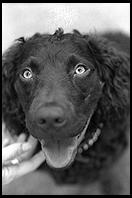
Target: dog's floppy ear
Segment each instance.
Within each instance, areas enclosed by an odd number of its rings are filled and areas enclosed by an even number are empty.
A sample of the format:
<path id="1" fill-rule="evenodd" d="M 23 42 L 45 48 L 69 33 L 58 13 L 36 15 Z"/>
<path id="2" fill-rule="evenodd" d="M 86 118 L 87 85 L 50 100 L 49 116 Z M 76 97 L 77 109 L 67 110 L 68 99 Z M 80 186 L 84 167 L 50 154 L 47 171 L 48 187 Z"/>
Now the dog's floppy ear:
<path id="1" fill-rule="evenodd" d="M 109 107 L 114 107 L 112 108 L 118 110 L 120 109 L 123 114 L 128 108 L 129 110 L 129 80 L 130 76 L 129 65 L 130 62 L 129 55 L 122 51 L 121 51 L 115 47 L 114 43 L 110 43 L 107 39 L 94 37 L 86 36 L 85 35 L 85 39 L 87 39 L 88 46 L 88 50 L 89 50 L 92 56 L 98 71 L 99 77 L 100 75 L 100 80 L 104 83 L 103 92 L 104 99 L 102 103 L 107 104 L 107 109 L 109 105 Z"/>
<path id="2" fill-rule="evenodd" d="M 20 105 L 14 88 L 14 84 L 16 77 L 16 63 L 18 58 L 19 60 L 19 56 L 21 49 L 21 48 L 25 41 L 24 38 L 20 38 L 15 41 L 15 43 L 3 54 L 2 61 L 2 118 L 5 123 L 6 126 L 10 132 L 18 133 L 22 131 L 24 127 L 24 123 L 23 122 L 24 118 L 22 118 L 24 115 L 22 111 L 21 105 Z"/>

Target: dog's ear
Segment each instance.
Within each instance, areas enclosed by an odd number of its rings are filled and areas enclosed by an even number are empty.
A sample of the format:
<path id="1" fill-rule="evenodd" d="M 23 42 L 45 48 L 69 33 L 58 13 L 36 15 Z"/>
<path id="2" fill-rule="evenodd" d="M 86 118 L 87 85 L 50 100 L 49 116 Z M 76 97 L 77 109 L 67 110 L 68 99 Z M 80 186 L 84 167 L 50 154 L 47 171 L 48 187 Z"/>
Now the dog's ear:
<path id="1" fill-rule="evenodd" d="M 88 50 L 89 50 L 93 58 L 93 60 L 97 69 L 100 79 L 104 84 L 103 89 L 103 94 L 104 98 L 103 103 L 107 105 L 108 103 L 107 108 L 111 106 L 115 109 L 125 110 L 129 109 L 129 77 L 130 79 L 129 62 L 130 64 L 129 54 L 126 54 L 124 49 L 121 51 L 115 47 L 114 43 L 110 42 L 106 39 L 102 38 L 98 38 L 94 36 L 93 37 L 87 36 L 85 36 L 85 39 L 87 39 L 88 46 Z"/>
<path id="2" fill-rule="evenodd" d="M 22 39 L 17 39 L 13 45 L 3 54 L 2 61 L 2 118 L 5 123 L 6 126 L 9 131 L 16 134 L 17 132 L 18 134 L 23 131 L 24 126 L 24 122 L 23 124 L 24 119 L 23 117 L 24 115 L 20 104 L 19 103 L 16 92 L 15 91 L 14 84 L 16 77 L 16 63 L 18 58 L 19 60 L 19 56 L 21 49 L 21 48 L 25 41 L 24 42 L 24 38 L 20 38 Z"/>

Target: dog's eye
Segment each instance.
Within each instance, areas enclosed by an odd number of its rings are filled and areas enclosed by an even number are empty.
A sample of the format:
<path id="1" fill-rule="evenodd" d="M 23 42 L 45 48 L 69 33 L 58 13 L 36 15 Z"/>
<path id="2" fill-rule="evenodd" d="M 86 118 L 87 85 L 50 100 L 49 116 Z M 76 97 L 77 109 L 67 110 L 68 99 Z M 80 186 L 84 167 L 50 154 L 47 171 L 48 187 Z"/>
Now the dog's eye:
<path id="1" fill-rule="evenodd" d="M 31 79 L 33 77 L 32 70 L 29 68 L 27 68 L 23 71 L 22 76 L 24 79 Z"/>
<path id="2" fill-rule="evenodd" d="M 89 73 L 90 72 L 90 68 L 87 68 L 85 64 L 81 63 L 80 63 L 76 65 L 75 70 L 75 74 L 78 75 L 82 75 L 86 72 Z"/>

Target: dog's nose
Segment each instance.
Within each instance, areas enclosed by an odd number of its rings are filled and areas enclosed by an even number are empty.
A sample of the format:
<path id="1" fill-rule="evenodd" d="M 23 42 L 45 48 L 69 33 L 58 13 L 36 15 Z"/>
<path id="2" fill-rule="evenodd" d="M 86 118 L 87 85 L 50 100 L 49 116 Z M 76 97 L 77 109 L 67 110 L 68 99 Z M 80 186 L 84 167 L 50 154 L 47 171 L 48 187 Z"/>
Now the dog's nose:
<path id="1" fill-rule="evenodd" d="M 40 108 L 36 113 L 36 119 L 38 126 L 43 127 L 41 128 L 54 127 L 62 127 L 66 122 L 65 113 L 64 115 L 64 110 L 60 107 L 42 107 L 44 108 Z"/>

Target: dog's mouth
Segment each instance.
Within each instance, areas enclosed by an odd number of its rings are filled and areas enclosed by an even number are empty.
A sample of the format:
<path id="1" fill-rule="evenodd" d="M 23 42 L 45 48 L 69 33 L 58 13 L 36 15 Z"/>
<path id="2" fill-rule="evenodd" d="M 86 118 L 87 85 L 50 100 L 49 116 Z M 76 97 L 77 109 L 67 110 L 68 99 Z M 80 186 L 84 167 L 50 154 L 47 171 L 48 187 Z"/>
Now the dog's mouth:
<path id="1" fill-rule="evenodd" d="M 47 164 L 53 168 L 57 168 L 57 169 L 61 168 L 65 168 L 70 165 L 73 161 L 77 153 L 78 146 L 79 146 L 83 139 L 84 139 L 87 128 L 89 124 L 90 118 L 89 118 L 82 132 L 77 135 L 78 136 L 72 137 L 71 137 L 63 139 L 50 138 L 47 140 L 42 139 L 40 140 L 41 144 L 42 150 L 43 151 L 46 158 L 46 160 Z"/>

